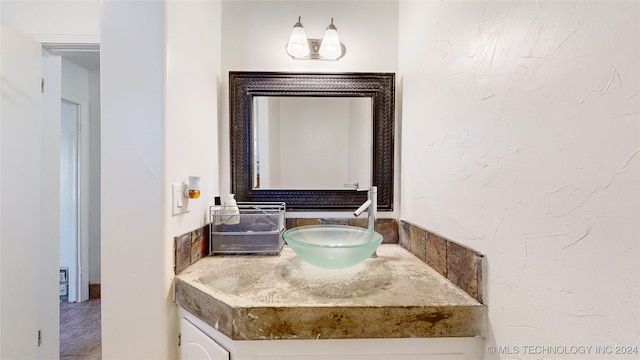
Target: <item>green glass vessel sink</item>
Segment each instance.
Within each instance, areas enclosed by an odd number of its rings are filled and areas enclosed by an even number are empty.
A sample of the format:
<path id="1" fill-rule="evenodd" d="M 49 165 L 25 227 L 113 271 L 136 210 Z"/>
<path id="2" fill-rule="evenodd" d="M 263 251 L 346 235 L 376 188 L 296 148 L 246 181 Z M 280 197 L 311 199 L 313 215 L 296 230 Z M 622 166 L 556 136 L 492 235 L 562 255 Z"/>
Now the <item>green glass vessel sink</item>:
<path id="1" fill-rule="evenodd" d="M 343 225 L 313 225 L 293 228 L 284 232 L 284 239 L 291 249 L 303 260 L 313 265 L 327 269 L 341 269 L 350 267 L 358 264 L 370 257 L 381 243 L 383 239 L 382 235 L 374 231 L 363 228 Z"/>

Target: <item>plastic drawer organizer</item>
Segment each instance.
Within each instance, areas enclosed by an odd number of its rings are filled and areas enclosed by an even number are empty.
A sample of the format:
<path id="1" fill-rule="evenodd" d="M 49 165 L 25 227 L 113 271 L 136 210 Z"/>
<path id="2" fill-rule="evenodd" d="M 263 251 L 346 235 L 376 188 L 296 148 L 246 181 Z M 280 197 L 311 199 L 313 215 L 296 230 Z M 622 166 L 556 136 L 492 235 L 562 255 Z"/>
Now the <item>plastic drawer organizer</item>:
<path id="1" fill-rule="evenodd" d="M 285 215 L 286 207 L 285 203 L 254 203 L 238 202 L 237 206 L 239 213 L 239 223 L 237 212 L 230 207 L 220 206 L 210 206 L 210 222 L 211 226 L 210 237 L 210 244 L 211 254 L 266 254 L 279 255 L 283 245 L 283 235 L 285 228 Z"/>

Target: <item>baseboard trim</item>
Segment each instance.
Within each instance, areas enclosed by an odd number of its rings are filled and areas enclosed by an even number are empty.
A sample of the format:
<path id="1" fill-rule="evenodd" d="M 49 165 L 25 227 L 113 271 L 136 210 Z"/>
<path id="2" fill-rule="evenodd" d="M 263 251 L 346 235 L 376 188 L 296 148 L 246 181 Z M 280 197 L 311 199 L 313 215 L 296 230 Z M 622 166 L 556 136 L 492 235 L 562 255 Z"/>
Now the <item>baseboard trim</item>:
<path id="1" fill-rule="evenodd" d="M 101 284 L 97 283 L 99 284 L 89 284 L 89 295 L 90 299 L 100 299 L 101 297 Z"/>

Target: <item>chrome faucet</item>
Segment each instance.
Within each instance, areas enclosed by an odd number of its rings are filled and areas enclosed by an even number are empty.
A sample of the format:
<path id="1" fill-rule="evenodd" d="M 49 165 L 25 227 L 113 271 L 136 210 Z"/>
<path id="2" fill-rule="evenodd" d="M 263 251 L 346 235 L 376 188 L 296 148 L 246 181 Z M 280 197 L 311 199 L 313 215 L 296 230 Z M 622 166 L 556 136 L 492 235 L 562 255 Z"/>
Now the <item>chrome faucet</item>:
<path id="1" fill-rule="evenodd" d="M 358 217 L 361 213 L 368 209 L 368 230 L 375 231 L 375 224 L 377 212 L 377 186 L 371 186 L 368 190 L 368 197 L 367 201 L 362 204 L 358 209 L 354 211 L 354 216 Z M 375 250 L 371 257 L 377 257 Z M 368 189 L 358 189 L 358 191 L 364 191 Z"/>

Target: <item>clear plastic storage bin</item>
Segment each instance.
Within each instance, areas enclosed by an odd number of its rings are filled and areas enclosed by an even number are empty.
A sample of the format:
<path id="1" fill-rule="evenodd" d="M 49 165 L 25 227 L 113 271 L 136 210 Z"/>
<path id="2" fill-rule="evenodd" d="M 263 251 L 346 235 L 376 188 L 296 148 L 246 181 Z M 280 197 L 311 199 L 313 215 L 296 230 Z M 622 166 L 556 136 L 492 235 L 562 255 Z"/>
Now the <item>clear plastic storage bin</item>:
<path id="1" fill-rule="evenodd" d="M 211 254 L 268 254 L 279 255 L 283 245 L 283 235 L 285 228 L 285 214 L 286 208 L 285 203 L 252 203 L 240 202 L 235 206 L 231 207 L 225 206 L 210 206 L 210 222 L 211 226 L 210 237 L 210 244 Z"/>

